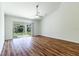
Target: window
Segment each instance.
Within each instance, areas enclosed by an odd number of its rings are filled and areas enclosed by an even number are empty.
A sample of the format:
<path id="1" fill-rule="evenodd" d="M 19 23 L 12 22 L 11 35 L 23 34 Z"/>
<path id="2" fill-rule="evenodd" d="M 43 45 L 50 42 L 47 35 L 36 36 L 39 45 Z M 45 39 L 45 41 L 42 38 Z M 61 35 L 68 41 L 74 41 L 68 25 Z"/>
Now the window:
<path id="1" fill-rule="evenodd" d="M 21 23 L 14 23 L 13 26 L 13 38 L 16 38 L 28 35 L 31 36 L 32 35 L 32 31 L 31 28 L 32 30 L 31 24 Z"/>

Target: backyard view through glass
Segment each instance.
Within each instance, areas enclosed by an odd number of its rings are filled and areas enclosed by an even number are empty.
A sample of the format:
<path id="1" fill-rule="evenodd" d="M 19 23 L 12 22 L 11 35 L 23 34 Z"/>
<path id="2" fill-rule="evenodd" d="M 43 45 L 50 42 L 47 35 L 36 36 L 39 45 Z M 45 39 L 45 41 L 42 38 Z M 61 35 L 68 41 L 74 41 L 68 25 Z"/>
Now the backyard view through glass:
<path id="1" fill-rule="evenodd" d="M 32 35 L 31 30 L 31 24 L 14 24 L 13 33 L 13 38 L 16 38 L 26 36 L 31 36 Z"/>

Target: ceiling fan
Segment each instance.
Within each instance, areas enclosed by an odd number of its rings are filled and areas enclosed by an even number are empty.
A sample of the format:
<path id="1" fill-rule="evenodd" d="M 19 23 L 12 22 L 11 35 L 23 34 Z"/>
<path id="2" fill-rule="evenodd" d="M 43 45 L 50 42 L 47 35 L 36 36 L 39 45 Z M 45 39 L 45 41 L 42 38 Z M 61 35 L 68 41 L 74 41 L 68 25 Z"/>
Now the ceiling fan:
<path id="1" fill-rule="evenodd" d="M 30 17 L 33 19 L 40 19 L 40 20 L 44 18 L 46 15 L 47 17 L 47 14 L 41 15 L 41 12 L 39 10 L 39 4 L 37 4 L 36 6 L 35 4 L 36 14 Z"/>
<path id="2" fill-rule="evenodd" d="M 35 17 L 38 19 L 41 19 L 45 17 L 43 16 L 41 16 L 39 10 L 39 4 L 37 4 L 36 7 L 36 13 Z"/>

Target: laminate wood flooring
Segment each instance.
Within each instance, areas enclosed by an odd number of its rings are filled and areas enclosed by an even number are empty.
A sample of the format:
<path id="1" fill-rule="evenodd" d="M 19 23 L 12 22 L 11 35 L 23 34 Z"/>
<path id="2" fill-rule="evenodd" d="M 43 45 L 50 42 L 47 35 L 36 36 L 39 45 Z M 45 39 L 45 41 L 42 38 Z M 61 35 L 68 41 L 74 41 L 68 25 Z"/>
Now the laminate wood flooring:
<path id="1" fill-rule="evenodd" d="M 77 43 L 75 43 L 71 42 L 58 39 L 46 37 L 38 35 L 38 36 L 31 37 L 27 37 L 19 38 L 11 40 L 5 40 L 3 49 L 1 55 L 2 56 L 79 56 L 79 44 Z"/>

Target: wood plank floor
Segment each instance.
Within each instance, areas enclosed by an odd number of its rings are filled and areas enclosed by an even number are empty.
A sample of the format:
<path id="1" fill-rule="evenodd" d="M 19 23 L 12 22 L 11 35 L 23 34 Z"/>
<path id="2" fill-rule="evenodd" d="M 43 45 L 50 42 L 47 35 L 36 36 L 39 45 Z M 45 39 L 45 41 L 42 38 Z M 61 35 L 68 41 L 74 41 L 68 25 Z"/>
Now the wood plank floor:
<path id="1" fill-rule="evenodd" d="M 70 42 L 66 41 L 53 38 L 50 38 L 42 36 L 37 36 L 33 37 L 27 37 L 18 39 L 8 40 L 5 41 L 4 46 L 2 51 L 1 56 L 79 56 L 79 44 L 77 43 Z"/>

